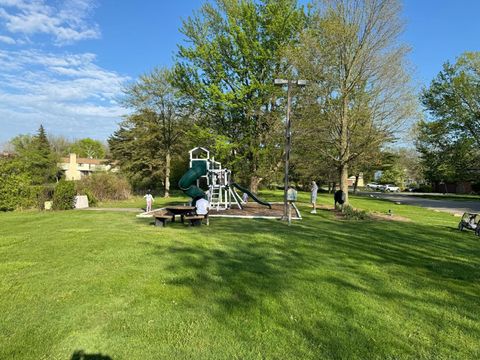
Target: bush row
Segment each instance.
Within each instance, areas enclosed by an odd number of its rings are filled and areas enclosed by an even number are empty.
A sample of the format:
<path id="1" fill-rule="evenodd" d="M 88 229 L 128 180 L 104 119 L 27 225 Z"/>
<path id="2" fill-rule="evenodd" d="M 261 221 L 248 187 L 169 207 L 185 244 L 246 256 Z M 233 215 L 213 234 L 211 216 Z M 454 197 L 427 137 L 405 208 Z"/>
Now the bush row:
<path id="1" fill-rule="evenodd" d="M 131 189 L 128 181 L 124 178 L 118 175 L 110 173 L 102 173 L 94 174 L 76 182 L 62 180 L 55 184 L 37 185 L 32 185 L 28 175 L 21 173 L 5 172 L 0 175 L 0 211 L 10 211 L 18 209 L 36 208 L 43 209 L 46 201 L 53 201 L 53 209 L 60 210 L 74 209 L 74 199 L 76 195 L 85 195 L 88 197 L 90 206 L 96 206 L 98 201 L 111 200 L 119 200 L 128 199 L 131 195 Z"/>

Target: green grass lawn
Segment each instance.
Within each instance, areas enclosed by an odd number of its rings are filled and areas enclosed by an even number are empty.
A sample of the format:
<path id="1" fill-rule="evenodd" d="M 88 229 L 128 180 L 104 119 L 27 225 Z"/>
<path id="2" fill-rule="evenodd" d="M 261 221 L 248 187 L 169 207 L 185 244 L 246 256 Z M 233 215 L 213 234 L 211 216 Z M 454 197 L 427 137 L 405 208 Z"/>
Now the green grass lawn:
<path id="1" fill-rule="evenodd" d="M 164 229 L 153 227 L 148 219 L 136 219 L 132 213 L 75 211 L 59 212 L 24 212 L 0 214 L 0 359 L 70 359 L 76 350 L 119 359 L 480 359 L 480 240 L 470 232 L 459 233 L 455 228 L 459 219 L 450 215 L 373 199 L 352 197 L 353 206 L 384 213 L 390 209 L 396 214 L 410 218 L 409 222 L 379 221 L 343 221 L 324 210 L 315 215 L 308 214 L 306 203 L 300 206 L 305 218 L 289 226 L 274 220 L 212 219 L 210 227 L 192 228 L 176 223 Z M 263 192 L 265 198 L 282 198 L 280 193 Z M 331 203 L 331 196 L 321 195 L 320 202 Z M 304 202 L 309 194 L 301 194 Z"/>
<path id="2" fill-rule="evenodd" d="M 103 201 L 98 203 L 97 207 L 102 208 L 138 208 L 138 209 L 146 207 L 146 201 L 143 196 L 132 196 L 129 200 L 113 201 Z M 167 204 L 179 204 L 188 203 L 191 199 L 179 191 L 173 191 L 168 199 L 163 199 L 165 198 L 155 196 L 154 199 L 153 208 L 161 207 Z"/>

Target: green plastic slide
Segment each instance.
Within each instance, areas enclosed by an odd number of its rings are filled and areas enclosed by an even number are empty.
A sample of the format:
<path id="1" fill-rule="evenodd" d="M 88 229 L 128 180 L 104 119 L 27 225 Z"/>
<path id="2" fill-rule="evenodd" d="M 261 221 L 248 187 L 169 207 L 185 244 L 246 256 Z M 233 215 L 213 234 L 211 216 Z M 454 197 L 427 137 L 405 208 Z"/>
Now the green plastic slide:
<path id="1" fill-rule="evenodd" d="M 203 176 L 207 174 L 207 170 L 206 161 L 196 161 L 192 163 L 192 167 L 181 177 L 178 184 L 180 189 L 184 191 L 186 195 L 190 196 L 193 199 L 197 199 L 201 197 L 205 197 L 205 192 L 195 185 L 196 180 Z"/>
<path id="2" fill-rule="evenodd" d="M 271 209 L 271 204 L 258 198 L 257 195 L 249 191 L 248 189 L 244 188 L 236 183 L 232 183 L 231 185 L 235 187 L 239 190 L 246 193 L 256 202 L 262 205 L 267 206 Z"/>

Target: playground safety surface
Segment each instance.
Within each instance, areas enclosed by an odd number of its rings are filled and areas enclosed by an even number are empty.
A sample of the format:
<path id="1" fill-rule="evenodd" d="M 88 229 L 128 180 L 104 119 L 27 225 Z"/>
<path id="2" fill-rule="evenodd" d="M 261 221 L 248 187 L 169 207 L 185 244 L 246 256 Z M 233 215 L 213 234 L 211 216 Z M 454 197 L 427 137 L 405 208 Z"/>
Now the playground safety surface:
<path id="1" fill-rule="evenodd" d="M 272 209 L 254 202 L 250 202 L 244 205 L 243 204 L 243 209 L 233 208 L 226 210 L 222 210 L 210 209 L 209 213 L 209 217 L 220 217 L 243 218 L 257 218 L 278 219 L 283 216 L 284 207 L 284 203 L 271 203 Z M 292 207 L 292 219 L 301 219 L 300 213 L 294 204 Z"/>

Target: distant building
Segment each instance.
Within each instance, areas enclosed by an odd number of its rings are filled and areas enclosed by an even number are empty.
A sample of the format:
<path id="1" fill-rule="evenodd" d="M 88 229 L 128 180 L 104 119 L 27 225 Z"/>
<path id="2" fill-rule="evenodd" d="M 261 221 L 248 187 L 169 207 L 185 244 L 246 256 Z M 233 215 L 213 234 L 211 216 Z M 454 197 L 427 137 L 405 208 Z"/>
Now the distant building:
<path id="1" fill-rule="evenodd" d="M 363 173 L 360 173 L 358 180 L 358 182 L 357 186 L 359 187 L 363 187 L 365 185 L 364 182 Z M 348 179 L 348 186 L 354 186 L 356 178 L 355 176 L 350 176 Z"/>
<path id="2" fill-rule="evenodd" d="M 73 153 L 68 156 L 70 157 L 61 158 L 60 162 L 58 165 L 61 170 L 65 172 L 65 179 L 69 181 L 78 180 L 95 172 L 118 172 L 118 167 L 113 167 L 109 164 L 107 164 L 107 160 L 105 159 L 78 158 L 76 154 Z"/>
<path id="3" fill-rule="evenodd" d="M 2 151 L 1 153 L 0 151 L 0 158 L 12 158 L 16 155 L 14 153 L 6 151 Z"/>

